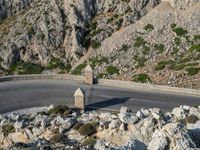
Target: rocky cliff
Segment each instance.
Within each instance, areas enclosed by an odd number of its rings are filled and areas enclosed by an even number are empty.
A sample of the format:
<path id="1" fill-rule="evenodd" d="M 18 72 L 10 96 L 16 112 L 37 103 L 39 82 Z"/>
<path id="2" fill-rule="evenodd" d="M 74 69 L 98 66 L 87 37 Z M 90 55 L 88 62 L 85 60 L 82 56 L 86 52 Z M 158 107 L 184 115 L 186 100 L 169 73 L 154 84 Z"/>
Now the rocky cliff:
<path id="1" fill-rule="evenodd" d="M 200 33 L 199 28 L 200 22 L 199 13 L 200 7 L 199 0 L 115 0 L 87 0 L 83 1 L 67 0 L 51 0 L 53 1 L 41 0 L 30 1 L 18 0 L 14 1 L 0 0 L 0 59 L 1 65 L 0 70 L 0 74 L 19 74 L 59 72 L 70 72 L 74 74 L 81 74 L 82 70 L 86 65 L 87 60 L 93 66 L 96 75 L 101 78 L 111 78 L 127 80 L 131 80 L 139 82 L 152 82 L 152 83 L 194 88 L 200 88 L 197 81 L 199 78 L 199 51 Z M 70 71 L 72 67 L 74 71 Z"/>

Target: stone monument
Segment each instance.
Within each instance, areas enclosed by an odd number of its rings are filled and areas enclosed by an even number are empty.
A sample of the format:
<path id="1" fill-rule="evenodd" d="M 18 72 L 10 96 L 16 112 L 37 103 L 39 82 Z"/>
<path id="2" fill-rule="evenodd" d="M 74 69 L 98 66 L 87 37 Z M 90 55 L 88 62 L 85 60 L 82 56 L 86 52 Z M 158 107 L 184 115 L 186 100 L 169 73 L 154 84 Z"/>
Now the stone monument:
<path id="1" fill-rule="evenodd" d="M 77 108 L 81 110 L 85 110 L 85 92 L 80 88 L 79 88 L 75 91 L 74 95 L 75 101 L 75 108 Z"/>
<path id="2" fill-rule="evenodd" d="M 93 71 L 90 65 L 88 65 L 85 69 L 85 83 L 88 84 L 92 85 L 94 82 L 94 78 Z"/>

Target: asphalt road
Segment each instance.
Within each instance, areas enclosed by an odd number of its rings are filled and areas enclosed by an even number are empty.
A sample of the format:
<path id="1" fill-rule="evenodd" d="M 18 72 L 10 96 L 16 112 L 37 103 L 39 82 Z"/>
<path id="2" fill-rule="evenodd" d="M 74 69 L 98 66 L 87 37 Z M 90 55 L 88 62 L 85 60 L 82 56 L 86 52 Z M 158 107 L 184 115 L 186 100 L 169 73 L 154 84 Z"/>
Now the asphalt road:
<path id="1" fill-rule="evenodd" d="M 53 80 L 34 80 L 32 81 L 20 81 L 4 82 L 0 83 L 0 114 L 27 108 L 44 106 L 52 104 L 59 104 L 74 105 L 74 100 L 73 95 L 76 89 L 80 87 L 86 91 L 87 100 L 86 102 L 88 107 L 97 108 L 104 108 L 115 109 L 119 110 L 122 106 L 126 106 L 136 112 L 137 111 L 142 108 L 147 108 L 158 107 L 165 111 L 170 111 L 173 107 L 181 105 L 188 105 L 192 106 L 196 105 L 200 105 L 200 97 L 187 96 L 183 95 L 168 94 L 164 93 L 148 92 L 126 89 L 117 88 L 101 86 L 97 85 L 91 86 L 71 81 Z"/>

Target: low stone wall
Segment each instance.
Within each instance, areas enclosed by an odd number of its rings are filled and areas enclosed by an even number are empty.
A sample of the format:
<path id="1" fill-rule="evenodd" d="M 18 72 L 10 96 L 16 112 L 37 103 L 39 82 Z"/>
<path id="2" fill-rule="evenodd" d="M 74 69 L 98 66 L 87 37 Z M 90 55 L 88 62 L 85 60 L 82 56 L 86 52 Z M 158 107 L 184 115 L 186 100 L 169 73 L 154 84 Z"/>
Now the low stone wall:
<path id="1" fill-rule="evenodd" d="M 55 80 L 66 80 L 81 81 L 81 82 L 85 80 L 86 79 L 82 76 L 77 76 L 65 74 L 58 74 L 50 75 L 44 74 L 46 75 L 17 75 L 2 77 L 0 77 L 0 82 L 12 81 L 21 80 L 43 80 L 47 79 L 46 80 L 50 79 Z"/>
<path id="2" fill-rule="evenodd" d="M 132 82 L 126 81 L 111 80 L 105 79 L 99 79 L 98 82 L 98 84 L 104 86 L 108 86 L 115 87 L 132 89 L 136 90 L 149 91 L 160 92 L 173 93 L 187 95 L 200 96 L 200 90 L 173 87 L 156 85 L 150 84 L 145 84 Z M 0 82 L 12 81 L 21 80 L 62 80 L 68 80 L 84 82 L 85 81 L 85 77 L 83 76 L 78 76 L 66 74 L 55 74 L 53 75 L 16 75 L 12 76 L 0 77 Z"/>
<path id="3" fill-rule="evenodd" d="M 149 84 L 145 84 L 132 82 L 126 81 L 111 80 L 105 79 L 99 79 L 98 82 L 99 85 L 106 86 L 111 86 L 115 87 L 126 88 L 138 90 L 147 91 L 162 92 L 171 93 L 187 95 L 200 96 L 200 90 L 191 89 L 185 88 L 181 88 L 165 86 Z"/>

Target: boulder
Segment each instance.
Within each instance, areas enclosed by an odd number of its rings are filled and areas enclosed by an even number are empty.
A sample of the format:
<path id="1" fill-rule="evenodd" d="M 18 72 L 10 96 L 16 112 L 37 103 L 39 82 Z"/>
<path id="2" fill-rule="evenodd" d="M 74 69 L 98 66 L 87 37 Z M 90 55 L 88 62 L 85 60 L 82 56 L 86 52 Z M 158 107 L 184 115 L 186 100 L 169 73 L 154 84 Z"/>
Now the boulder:
<path id="1" fill-rule="evenodd" d="M 23 132 L 18 132 L 14 133 L 9 134 L 9 136 L 8 136 L 13 142 L 14 143 L 27 143 L 29 139 L 27 135 Z"/>
<path id="2" fill-rule="evenodd" d="M 187 114 L 185 110 L 181 107 L 177 107 L 172 110 L 172 114 L 174 115 L 177 120 L 185 119 L 187 116 Z"/>
<path id="3" fill-rule="evenodd" d="M 162 132 L 157 130 L 157 131 L 154 132 L 152 136 L 152 139 L 148 146 L 148 150 L 165 150 L 167 148 L 168 144 L 167 138 L 165 134 L 165 133 Z"/>
<path id="4" fill-rule="evenodd" d="M 117 119 L 118 120 L 112 120 L 109 125 L 109 130 L 116 129 L 118 129 L 120 127 L 121 123 L 121 121 Z"/>
<path id="5" fill-rule="evenodd" d="M 134 116 L 130 113 L 122 113 L 124 114 L 120 113 L 119 115 L 119 119 L 124 123 L 130 124 L 134 124 L 135 123 L 139 120 L 137 116 Z"/>

